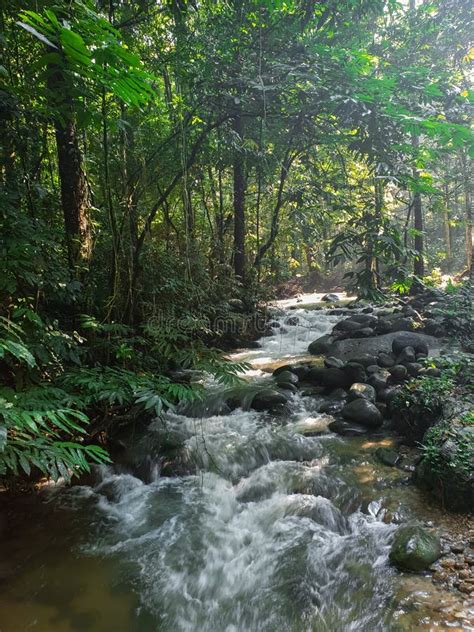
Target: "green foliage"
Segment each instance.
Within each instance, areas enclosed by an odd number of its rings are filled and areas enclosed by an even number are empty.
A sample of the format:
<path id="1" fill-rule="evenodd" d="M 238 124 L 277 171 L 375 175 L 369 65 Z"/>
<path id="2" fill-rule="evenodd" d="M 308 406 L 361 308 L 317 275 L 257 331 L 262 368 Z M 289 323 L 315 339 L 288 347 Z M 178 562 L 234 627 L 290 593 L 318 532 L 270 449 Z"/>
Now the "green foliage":
<path id="1" fill-rule="evenodd" d="M 79 401 L 84 408 L 95 411 L 96 416 L 107 412 L 128 411 L 135 416 L 142 412 L 148 411 L 160 416 L 165 408 L 172 409 L 176 403 L 182 400 L 187 401 L 192 401 L 200 396 L 200 385 L 194 385 L 175 383 L 169 378 L 160 375 L 156 376 L 144 372 L 138 373 L 121 368 L 105 367 L 81 368 L 67 372 L 61 377 L 60 383 L 68 392 L 73 400 Z"/>
<path id="2" fill-rule="evenodd" d="M 442 273 L 440 268 L 434 268 L 429 275 L 424 276 L 422 280 L 424 284 L 428 287 L 432 287 L 433 288 L 441 286 L 443 280 L 442 277 Z"/>
<path id="3" fill-rule="evenodd" d="M 394 292 L 401 295 L 408 294 L 413 284 L 413 278 L 409 278 L 407 279 L 394 281 L 390 287 L 390 291 Z"/>
<path id="4" fill-rule="evenodd" d="M 453 375 L 444 370 L 441 377 L 433 377 L 425 376 L 411 381 L 404 385 L 400 391 L 395 397 L 393 404 L 394 408 L 399 412 L 403 413 L 405 411 L 409 412 L 411 417 L 416 418 L 417 414 L 428 415 L 438 416 L 442 410 L 448 396 L 453 393 L 455 386 L 455 381 Z"/>
<path id="5" fill-rule="evenodd" d="M 84 444 L 88 417 L 81 411 L 68 405 L 69 395 L 63 390 L 46 385 L 41 385 L 17 391 L 5 387 L 0 389 L 0 474 L 4 475 L 9 472 L 18 475 L 21 469 L 28 476 L 34 467 L 45 475 L 56 479 L 61 476 L 67 479 L 84 471 L 90 471 L 90 462 L 101 463 L 108 461 L 107 453 L 98 446 Z"/>
<path id="6" fill-rule="evenodd" d="M 351 279 L 350 287 L 356 290 L 361 298 L 377 299 L 383 296 L 382 289 L 391 278 L 406 278 L 407 274 L 404 262 L 409 252 L 404 246 L 402 237 L 396 226 L 387 218 L 382 219 L 366 213 L 348 220 L 345 230 L 334 238 L 328 255 L 335 264 L 341 261 L 356 259 L 357 269 L 347 272 L 345 276 Z"/>
<path id="7" fill-rule="evenodd" d="M 154 94 L 151 84 L 154 79 L 152 75 L 144 71 L 141 59 L 121 44 L 121 35 L 110 23 L 93 10 L 93 4 L 76 0 L 63 7 L 53 7 L 45 9 L 43 13 L 27 10 L 21 12 L 18 24 L 47 46 L 48 52 L 36 61 L 37 68 L 45 68 L 48 73 L 55 67 L 61 67 L 70 74 L 110 90 L 125 103 L 137 106 L 147 103 Z"/>

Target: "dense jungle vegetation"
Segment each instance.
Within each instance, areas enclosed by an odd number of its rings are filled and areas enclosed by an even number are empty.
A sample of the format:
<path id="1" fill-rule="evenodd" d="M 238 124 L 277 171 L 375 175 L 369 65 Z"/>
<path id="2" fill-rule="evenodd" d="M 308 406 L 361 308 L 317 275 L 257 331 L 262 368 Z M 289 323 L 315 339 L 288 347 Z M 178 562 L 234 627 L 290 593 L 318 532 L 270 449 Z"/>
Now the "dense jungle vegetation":
<path id="1" fill-rule="evenodd" d="M 473 281 L 472 140 L 472 6 L 465 0 L 321 0 L 127 0 L 9 1 L 1 5 L 0 126 L 1 130 L 0 279 L 0 475 L 31 474 L 34 469 L 56 478 L 87 470 L 91 463 L 108 461 L 104 440 L 109 429 L 131 416 L 172 407 L 180 400 L 200 397 L 199 386 L 188 384 L 182 369 L 202 369 L 231 384 L 243 366 L 228 362 L 220 350 L 234 345 L 236 324 L 279 291 L 344 288 L 374 302 L 390 292 L 407 292 L 420 281 L 433 285 L 449 274 L 452 294 Z"/>

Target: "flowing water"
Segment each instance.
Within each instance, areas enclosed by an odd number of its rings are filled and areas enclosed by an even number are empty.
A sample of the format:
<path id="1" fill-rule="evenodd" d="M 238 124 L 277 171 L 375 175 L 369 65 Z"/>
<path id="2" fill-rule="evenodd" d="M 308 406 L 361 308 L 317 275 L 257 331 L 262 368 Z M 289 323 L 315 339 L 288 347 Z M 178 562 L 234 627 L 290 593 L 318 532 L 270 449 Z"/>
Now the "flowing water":
<path id="1" fill-rule="evenodd" d="M 141 445 L 150 446 L 165 432 L 184 439 L 188 460 L 197 465 L 197 474 L 160 478 L 157 465 L 143 481 L 129 472 L 103 468 L 95 485 L 74 487 L 45 493 L 42 503 L 26 498 L 15 507 L 17 518 L 14 529 L 7 530 L 0 548 L 0 632 L 238 632 L 320 632 L 473 629 L 454 596 L 433 586 L 428 577 L 402 576 L 389 567 L 387 556 L 397 519 L 442 520 L 435 510 L 422 503 L 406 472 L 378 465 L 373 453 L 376 447 L 389 441 L 381 437 L 343 439 L 327 431 L 328 417 L 317 412 L 322 399 L 293 394 L 288 414 L 278 416 L 239 409 L 227 414 L 214 414 L 220 391 L 210 384 L 208 414 L 168 414 L 165 420 L 152 422 Z M 252 362 L 249 380 L 261 383 L 271 379 L 265 370 L 279 361 L 304 357 L 308 343 L 330 330 L 338 318 L 302 306 L 281 312 L 276 319 L 287 331 L 275 326 L 273 335 L 262 339 L 262 348 L 235 355 Z M 288 315 L 299 317 L 298 325 L 285 325 Z"/>

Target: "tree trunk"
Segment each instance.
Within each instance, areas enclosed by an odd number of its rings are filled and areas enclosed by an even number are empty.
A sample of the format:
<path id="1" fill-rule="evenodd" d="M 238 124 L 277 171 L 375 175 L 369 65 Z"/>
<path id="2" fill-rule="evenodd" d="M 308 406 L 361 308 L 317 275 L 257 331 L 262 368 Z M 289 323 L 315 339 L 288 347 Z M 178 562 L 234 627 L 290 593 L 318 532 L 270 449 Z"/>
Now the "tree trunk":
<path id="1" fill-rule="evenodd" d="M 52 106 L 56 112 L 54 122 L 62 206 L 64 218 L 65 232 L 69 263 L 72 276 L 76 278 L 81 276 L 88 264 L 90 258 L 92 245 L 89 217 L 89 191 L 83 167 L 83 163 L 75 121 L 72 100 L 69 96 L 68 86 L 61 68 L 55 65 L 49 79 L 48 84 L 51 95 Z"/>
<path id="2" fill-rule="evenodd" d="M 88 216 L 89 202 L 88 188 L 82 165 L 82 157 L 79 147 L 75 123 L 72 119 L 64 123 L 57 120 L 55 126 L 58 162 L 58 169 L 61 187 L 61 196 L 70 269 L 74 276 L 78 275 L 88 263 L 91 253 L 91 234 Z"/>
<path id="3" fill-rule="evenodd" d="M 466 256 L 467 268 L 471 273 L 471 279 L 473 275 L 473 263 L 474 240 L 473 219 L 471 185 L 469 170 L 468 159 L 466 155 L 462 152 L 461 159 L 463 180 L 466 226 Z"/>
<path id="4" fill-rule="evenodd" d="M 452 264 L 452 238 L 450 220 L 450 206 L 449 187 L 448 183 L 445 183 L 444 188 L 444 232 L 445 236 L 446 256 L 446 272 L 450 273 Z"/>
<path id="5" fill-rule="evenodd" d="M 414 275 L 420 278 L 424 276 L 425 272 L 424 267 L 424 261 L 423 257 L 424 253 L 424 242 L 423 231 L 424 227 L 421 194 L 417 191 L 413 192 L 412 204 L 415 234 L 414 243 L 414 248 L 416 252 L 414 264 Z M 414 167 L 413 172 L 414 184 L 417 185 L 419 174 L 418 170 Z M 418 137 L 414 135 L 412 141 L 413 146 L 416 150 L 419 146 L 419 141 Z"/>
<path id="6" fill-rule="evenodd" d="M 243 282 L 245 281 L 245 171 L 244 156 L 242 150 L 239 148 L 235 150 L 233 166 L 233 193 L 234 223 L 234 270 L 235 276 Z M 244 131 L 243 121 L 240 110 L 235 115 L 233 119 L 233 129 L 240 140 L 240 145 L 243 139 Z"/>

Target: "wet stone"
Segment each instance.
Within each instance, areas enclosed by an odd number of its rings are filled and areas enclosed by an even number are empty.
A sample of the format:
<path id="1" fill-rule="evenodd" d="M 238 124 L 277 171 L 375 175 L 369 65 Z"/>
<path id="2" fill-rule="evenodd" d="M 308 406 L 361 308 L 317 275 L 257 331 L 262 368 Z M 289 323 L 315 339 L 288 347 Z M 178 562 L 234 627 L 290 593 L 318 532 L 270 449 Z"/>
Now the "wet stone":
<path id="1" fill-rule="evenodd" d="M 283 371 L 274 376 L 278 384 L 283 383 L 287 383 L 296 385 L 299 381 L 297 375 L 293 373 L 294 372 L 287 370 L 289 371 Z"/>
<path id="2" fill-rule="evenodd" d="M 330 356 L 330 357 L 324 359 L 324 365 L 328 368 L 341 368 L 344 366 L 344 362 L 341 360 L 337 358 Z"/>
<path id="3" fill-rule="evenodd" d="M 366 399 L 370 401 L 374 402 L 376 397 L 376 392 L 374 388 L 368 384 L 360 383 L 353 383 L 349 390 L 349 400 L 351 401 L 359 398 Z"/>
<path id="4" fill-rule="evenodd" d="M 396 451 L 389 448 L 380 447 L 374 452 L 378 460 L 385 465 L 392 467 L 396 465 L 399 462 L 400 458 L 399 454 Z"/>
<path id="5" fill-rule="evenodd" d="M 382 415 L 375 405 L 366 399 L 361 399 L 359 398 L 346 404 L 342 410 L 343 417 L 349 420 L 368 427 L 377 427 L 381 425 L 383 420 Z"/>
<path id="6" fill-rule="evenodd" d="M 400 569 L 417 572 L 428 569 L 430 565 L 440 557 L 441 553 L 441 545 L 438 537 L 420 526 L 404 526 L 399 528 L 395 535 L 389 556 L 390 562 Z"/>

